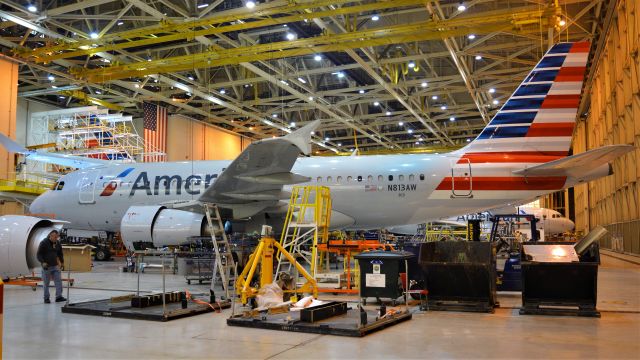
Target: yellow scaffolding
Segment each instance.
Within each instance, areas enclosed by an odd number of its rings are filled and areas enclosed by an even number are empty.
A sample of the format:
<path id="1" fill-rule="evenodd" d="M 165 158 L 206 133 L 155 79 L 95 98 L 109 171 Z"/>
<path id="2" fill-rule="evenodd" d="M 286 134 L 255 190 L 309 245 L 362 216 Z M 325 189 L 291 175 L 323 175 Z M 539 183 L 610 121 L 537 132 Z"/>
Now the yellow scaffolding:
<path id="1" fill-rule="evenodd" d="M 292 193 L 279 244 L 297 259 L 304 259 L 303 263 L 309 266 L 311 277 L 316 277 L 318 251 L 317 248 L 319 243 L 327 243 L 328 239 L 331 213 L 331 202 L 330 189 L 325 186 L 293 186 Z M 276 270 L 276 275 L 282 271 L 290 273 L 293 263 L 280 252 L 277 256 L 278 262 Z"/>
<path id="2" fill-rule="evenodd" d="M 13 193 L 25 195 L 30 195 L 37 196 L 51 189 L 52 184 L 13 179 L 0 179 L 0 192 L 7 193 Z"/>

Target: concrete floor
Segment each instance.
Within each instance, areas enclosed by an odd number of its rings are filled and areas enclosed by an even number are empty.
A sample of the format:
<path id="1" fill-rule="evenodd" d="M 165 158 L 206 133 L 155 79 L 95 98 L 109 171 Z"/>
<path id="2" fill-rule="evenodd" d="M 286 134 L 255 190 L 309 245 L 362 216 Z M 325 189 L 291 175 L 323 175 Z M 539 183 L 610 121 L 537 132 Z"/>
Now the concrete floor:
<path id="1" fill-rule="evenodd" d="M 518 293 L 499 293 L 502 307 L 493 314 L 416 311 L 412 320 L 362 338 L 354 338 L 229 327 L 225 322 L 231 310 L 171 321 L 166 323 L 64 314 L 60 310 L 61 304 L 43 304 L 41 287 L 34 293 L 30 288 L 7 286 L 5 292 L 3 359 L 27 358 L 32 359 L 62 358 L 69 359 L 134 358 L 139 359 L 182 358 L 320 359 L 333 358 L 603 358 L 611 359 L 640 358 L 640 266 L 604 256 L 599 275 L 599 308 L 603 318 L 554 317 L 550 316 L 520 316 L 515 308 L 520 305 Z M 125 294 L 120 289 L 136 290 L 136 274 L 116 272 L 118 263 L 98 263 L 93 273 L 73 274 L 77 284 L 71 290 L 71 300 L 75 302 Z M 167 290 L 181 290 L 186 287 L 195 292 L 207 290 L 207 286 L 187 285 L 181 276 L 167 277 Z M 161 276 L 149 272 L 142 277 L 142 290 L 161 289 Z"/>

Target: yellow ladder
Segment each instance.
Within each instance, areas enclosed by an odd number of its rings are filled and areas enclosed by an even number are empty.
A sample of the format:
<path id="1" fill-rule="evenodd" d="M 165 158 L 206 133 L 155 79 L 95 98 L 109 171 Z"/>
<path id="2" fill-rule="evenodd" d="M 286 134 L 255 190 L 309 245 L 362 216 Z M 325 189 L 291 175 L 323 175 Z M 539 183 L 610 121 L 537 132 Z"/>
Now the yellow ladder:
<path id="1" fill-rule="evenodd" d="M 331 202 L 330 189 L 325 186 L 294 186 L 292 192 L 282 234 L 279 243 L 283 249 L 287 250 L 292 256 L 304 266 L 308 266 L 312 277 L 316 277 L 317 257 L 317 243 L 326 243 L 328 238 L 331 210 Z M 282 272 L 290 273 L 293 268 L 293 263 L 280 251 L 277 257 L 278 261 L 276 272 L 276 276 Z"/>

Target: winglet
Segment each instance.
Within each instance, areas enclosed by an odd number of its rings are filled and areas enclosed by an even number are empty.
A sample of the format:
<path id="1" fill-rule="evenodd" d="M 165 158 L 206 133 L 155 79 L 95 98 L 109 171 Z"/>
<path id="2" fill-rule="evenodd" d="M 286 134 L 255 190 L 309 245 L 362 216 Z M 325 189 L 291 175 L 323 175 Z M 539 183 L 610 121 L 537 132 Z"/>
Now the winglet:
<path id="1" fill-rule="evenodd" d="M 317 129 L 320 124 L 321 120 L 316 120 L 301 128 L 283 137 L 298 147 L 305 155 L 309 155 L 312 149 L 311 146 L 311 132 Z"/>
<path id="2" fill-rule="evenodd" d="M 29 150 L 28 150 L 16 142 L 5 135 L 1 133 L 0 134 L 0 143 L 7 151 L 15 153 L 20 153 L 24 154 L 29 152 Z"/>

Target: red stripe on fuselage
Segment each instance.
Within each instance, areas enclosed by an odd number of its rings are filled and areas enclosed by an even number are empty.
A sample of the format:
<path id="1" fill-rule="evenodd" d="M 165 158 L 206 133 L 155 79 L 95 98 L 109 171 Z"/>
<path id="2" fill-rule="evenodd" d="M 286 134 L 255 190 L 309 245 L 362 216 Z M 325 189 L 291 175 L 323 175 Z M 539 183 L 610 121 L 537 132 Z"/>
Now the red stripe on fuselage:
<path id="1" fill-rule="evenodd" d="M 467 163 L 464 159 L 468 159 L 472 163 L 544 163 L 564 157 L 567 155 L 567 151 L 552 151 L 548 152 L 526 151 L 517 151 L 515 152 L 495 152 L 473 153 L 466 153 L 458 160 L 458 164 Z"/>
<path id="2" fill-rule="evenodd" d="M 561 67 L 554 81 L 557 82 L 574 82 L 583 81 L 585 72 L 587 67 Z"/>
<path id="3" fill-rule="evenodd" d="M 574 124 L 573 122 L 569 123 L 533 123 L 530 127 L 525 137 L 543 137 L 566 136 L 572 136 L 573 132 Z"/>
<path id="4" fill-rule="evenodd" d="M 547 95 L 542 104 L 540 108 L 543 109 L 572 108 L 578 108 L 580 98 L 580 94 L 576 94 L 574 95 Z"/>
<path id="5" fill-rule="evenodd" d="M 566 177 L 536 176 L 532 177 L 473 177 L 471 182 L 469 177 L 456 177 L 453 183 L 451 177 L 445 177 L 435 190 L 452 190 L 455 184 L 455 190 L 471 190 L 476 191 L 489 190 L 498 191 L 521 190 L 561 190 L 566 181 Z"/>

